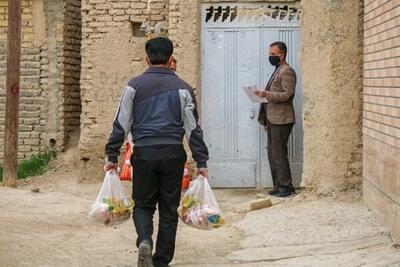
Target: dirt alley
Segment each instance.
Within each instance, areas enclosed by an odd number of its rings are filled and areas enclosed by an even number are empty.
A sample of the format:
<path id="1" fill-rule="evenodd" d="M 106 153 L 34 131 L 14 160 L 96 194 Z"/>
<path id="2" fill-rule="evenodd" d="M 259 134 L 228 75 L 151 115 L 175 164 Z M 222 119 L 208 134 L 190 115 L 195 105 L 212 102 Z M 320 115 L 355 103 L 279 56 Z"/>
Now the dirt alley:
<path id="1" fill-rule="evenodd" d="M 400 250 L 392 242 L 387 230 L 380 226 L 373 214 L 358 201 L 336 201 L 328 199 L 305 199 L 302 195 L 283 201 L 273 199 L 274 206 L 262 210 L 246 212 L 249 202 L 255 198 L 257 191 L 249 190 L 214 190 L 227 220 L 227 225 L 219 229 L 211 231 L 200 231 L 179 223 L 176 252 L 172 267 L 266 266 L 400 266 Z M 86 217 L 90 205 L 96 196 L 100 187 L 100 183 L 78 183 L 76 178 L 78 175 L 77 171 L 69 171 L 59 168 L 20 184 L 18 189 L 0 187 L 0 266 L 110 266 L 115 267 L 136 266 L 137 249 L 134 245 L 136 237 L 131 219 L 117 226 L 107 227 L 91 222 Z M 40 187 L 40 193 L 31 193 L 32 187 Z"/>

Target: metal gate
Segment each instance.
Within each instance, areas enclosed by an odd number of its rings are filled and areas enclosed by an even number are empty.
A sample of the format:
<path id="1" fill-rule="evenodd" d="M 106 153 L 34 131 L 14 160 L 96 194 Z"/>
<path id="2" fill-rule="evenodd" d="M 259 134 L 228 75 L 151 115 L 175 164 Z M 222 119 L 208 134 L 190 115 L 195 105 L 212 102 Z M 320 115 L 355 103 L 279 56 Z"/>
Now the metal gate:
<path id="1" fill-rule="evenodd" d="M 298 54 L 300 47 L 299 10 L 296 4 L 288 5 L 247 3 L 243 4 L 202 4 L 202 24 L 201 69 L 202 73 L 201 96 L 202 124 L 205 134 L 205 139 L 210 151 L 209 171 L 211 177 L 210 181 L 214 187 L 272 187 L 272 180 L 266 154 L 266 134 L 257 121 L 259 105 L 250 102 L 242 89 L 243 86 L 256 85 L 263 88 L 273 71 L 273 67 L 268 62 L 268 45 L 275 41 L 284 41 L 288 46 L 288 62 L 296 71 L 298 78 L 294 103 L 296 112 L 296 124 L 293 130 L 289 145 L 290 162 L 295 186 L 300 185 L 302 170 L 303 137 L 302 126 L 302 100 L 301 75 Z"/>

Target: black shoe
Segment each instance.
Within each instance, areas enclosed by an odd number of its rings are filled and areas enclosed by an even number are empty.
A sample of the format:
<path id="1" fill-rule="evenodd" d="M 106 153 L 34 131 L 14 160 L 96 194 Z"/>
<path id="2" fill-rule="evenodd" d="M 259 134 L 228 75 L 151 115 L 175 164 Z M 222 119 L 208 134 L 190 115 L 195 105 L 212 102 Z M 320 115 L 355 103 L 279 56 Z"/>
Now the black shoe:
<path id="1" fill-rule="evenodd" d="M 154 267 L 170 267 L 170 265 L 164 263 L 156 262 L 154 260 L 153 265 L 154 263 Z"/>
<path id="2" fill-rule="evenodd" d="M 274 195 L 280 192 L 279 188 L 274 188 L 274 189 L 267 192 L 268 195 Z"/>
<path id="3" fill-rule="evenodd" d="M 293 186 L 281 186 L 278 193 L 274 194 L 275 197 L 286 197 L 291 196 L 296 194 L 295 190 Z"/>
<path id="4" fill-rule="evenodd" d="M 147 240 L 144 240 L 140 243 L 139 248 L 138 263 L 138 267 L 154 267 L 153 263 L 152 254 L 152 249 L 151 242 Z"/>

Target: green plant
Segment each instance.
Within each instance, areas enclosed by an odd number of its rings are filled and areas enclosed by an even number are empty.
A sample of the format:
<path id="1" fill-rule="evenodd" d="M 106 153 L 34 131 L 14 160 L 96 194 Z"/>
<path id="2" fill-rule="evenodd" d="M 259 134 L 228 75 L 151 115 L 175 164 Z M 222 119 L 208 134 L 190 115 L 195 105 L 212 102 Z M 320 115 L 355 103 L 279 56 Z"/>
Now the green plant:
<path id="1" fill-rule="evenodd" d="M 17 175 L 19 179 L 24 179 L 31 176 L 35 176 L 43 174 L 47 169 L 50 162 L 50 161 L 56 157 L 56 152 L 53 150 L 49 150 L 45 152 L 32 155 L 29 159 L 23 160 L 19 162 L 17 171 Z M 0 181 L 2 181 L 3 175 L 3 169 L 0 165 Z"/>

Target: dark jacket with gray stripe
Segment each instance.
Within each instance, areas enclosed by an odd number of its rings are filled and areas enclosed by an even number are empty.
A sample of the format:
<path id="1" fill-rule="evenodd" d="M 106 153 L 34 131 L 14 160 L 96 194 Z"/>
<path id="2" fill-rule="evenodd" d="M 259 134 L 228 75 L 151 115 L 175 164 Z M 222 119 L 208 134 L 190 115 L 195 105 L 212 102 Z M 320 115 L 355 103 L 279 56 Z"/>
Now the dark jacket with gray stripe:
<path id="1" fill-rule="evenodd" d="M 186 135 L 193 158 L 197 163 L 198 168 L 205 167 L 208 159 L 208 151 L 203 139 L 203 134 L 202 130 L 198 124 L 198 115 L 196 107 L 196 100 L 192 88 L 172 71 L 166 68 L 158 67 L 152 67 L 141 75 L 131 80 L 125 88 L 123 92 L 116 116 L 113 123 L 113 127 L 105 150 L 107 156 L 107 160 L 114 163 L 118 162 L 119 151 L 128 133 L 132 133 L 133 141 L 135 146 L 142 146 L 166 144 L 182 144 L 183 136 Z"/>

